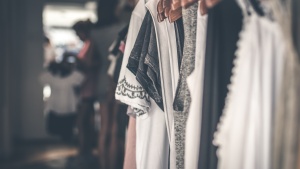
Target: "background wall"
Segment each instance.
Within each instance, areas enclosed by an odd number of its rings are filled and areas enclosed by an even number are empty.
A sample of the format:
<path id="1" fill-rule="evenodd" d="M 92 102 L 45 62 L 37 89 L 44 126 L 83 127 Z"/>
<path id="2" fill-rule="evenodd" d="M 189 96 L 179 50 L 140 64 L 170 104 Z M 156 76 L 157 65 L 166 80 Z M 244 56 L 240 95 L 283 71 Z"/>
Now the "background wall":
<path id="1" fill-rule="evenodd" d="M 22 19 L 25 21 L 25 25 L 21 26 L 24 28 L 23 32 L 24 32 L 22 40 L 22 50 L 25 56 L 17 56 L 20 57 L 21 78 L 20 89 L 21 89 L 20 96 L 20 109 L 19 114 L 21 118 L 20 128 L 21 128 L 19 137 L 23 139 L 30 139 L 41 138 L 46 136 L 44 129 L 43 110 L 42 87 L 39 82 L 38 77 L 42 71 L 43 59 L 43 25 L 42 14 L 44 5 L 43 1 L 27 0 L 24 6 L 25 17 Z"/>
<path id="2" fill-rule="evenodd" d="M 0 68 L 0 77 L 1 81 L 0 86 L 0 156 L 4 157 L 9 155 L 13 151 L 12 142 L 12 138 L 29 139 L 44 138 L 46 135 L 44 129 L 42 93 L 42 88 L 38 81 L 38 77 L 42 70 L 43 54 L 43 50 L 42 46 L 43 42 L 43 36 L 42 13 L 44 2 L 43 0 L 38 1 L 34 0 L 18 1 L 20 0 L 1 0 L 0 5 L 0 9 L 1 13 L 0 17 L 1 27 L 0 35 L 1 39 L 0 46 L 1 55 Z"/>

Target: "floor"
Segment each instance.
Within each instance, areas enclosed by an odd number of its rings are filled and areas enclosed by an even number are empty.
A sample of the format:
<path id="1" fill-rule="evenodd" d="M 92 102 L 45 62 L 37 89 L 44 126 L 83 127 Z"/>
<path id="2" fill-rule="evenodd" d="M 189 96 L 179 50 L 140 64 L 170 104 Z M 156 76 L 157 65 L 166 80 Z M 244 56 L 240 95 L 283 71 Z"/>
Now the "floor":
<path id="1" fill-rule="evenodd" d="M 75 144 L 67 144 L 60 141 L 46 140 L 48 141 L 38 141 L 22 142 L 17 144 L 16 148 L 16 152 L 12 158 L 4 161 L 0 161 L 0 169 L 99 169 L 98 160 L 97 155 L 81 156 L 77 155 L 77 149 Z"/>

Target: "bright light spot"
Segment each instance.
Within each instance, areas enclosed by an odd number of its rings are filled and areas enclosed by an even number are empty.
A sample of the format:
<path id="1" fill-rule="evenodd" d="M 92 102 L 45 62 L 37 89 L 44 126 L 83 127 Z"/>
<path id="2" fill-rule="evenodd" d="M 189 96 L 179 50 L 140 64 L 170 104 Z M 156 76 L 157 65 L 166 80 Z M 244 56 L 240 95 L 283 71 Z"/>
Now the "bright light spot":
<path id="1" fill-rule="evenodd" d="M 45 85 L 47 86 L 44 86 L 43 91 L 43 100 L 46 101 L 48 100 L 51 95 L 51 89 L 49 85 Z"/>

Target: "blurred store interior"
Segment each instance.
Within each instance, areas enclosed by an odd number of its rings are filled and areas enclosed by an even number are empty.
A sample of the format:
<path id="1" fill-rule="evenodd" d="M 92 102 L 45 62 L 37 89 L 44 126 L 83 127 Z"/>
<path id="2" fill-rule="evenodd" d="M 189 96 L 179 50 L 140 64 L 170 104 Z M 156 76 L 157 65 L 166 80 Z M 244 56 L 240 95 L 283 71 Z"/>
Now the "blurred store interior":
<path id="1" fill-rule="evenodd" d="M 45 105 L 51 93 L 51 86 L 40 84 L 40 76 L 45 70 L 44 52 L 45 36 L 49 39 L 53 48 L 56 62 L 60 62 L 63 58 L 64 53 L 69 52 L 77 52 L 82 48 L 83 44 L 77 36 L 72 27 L 76 22 L 82 20 L 84 21 L 89 20 L 93 26 L 91 35 L 96 42 L 98 52 L 101 57 L 100 80 L 97 90 L 98 94 L 97 99 L 98 103 L 93 104 L 96 111 L 94 119 L 95 132 L 99 133 L 101 127 L 100 120 L 101 116 L 97 112 L 99 109 L 101 100 L 105 99 L 109 86 L 109 82 L 106 71 L 109 65 L 108 57 L 108 48 L 117 37 L 120 30 L 128 24 L 133 6 L 132 6 L 125 0 L 31 0 L 21 1 L 19 0 L 1 0 L 0 5 L 1 12 L 0 19 L 1 23 L 0 34 L 1 39 L 0 46 L 1 53 L 0 70 L 0 79 L 1 77 L 0 89 L 0 169 L 65 169 L 70 168 L 89 169 L 100 168 L 98 147 L 94 145 L 93 152 L 93 156 L 86 158 L 82 157 L 78 157 L 78 139 L 76 135 L 78 129 L 74 128 L 75 138 L 66 142 L 55 136 L 50 135 L 46 130 L 47 113 L 45 110 Z M 74 58 L 70 57 L 68 61 L 74 63 Z"/>
<path id="2" fill-rule="evenodd" d="M 185 169 L 300 169 L 300 32 L 300 0 L 0 0 L 0 169 Z"/>

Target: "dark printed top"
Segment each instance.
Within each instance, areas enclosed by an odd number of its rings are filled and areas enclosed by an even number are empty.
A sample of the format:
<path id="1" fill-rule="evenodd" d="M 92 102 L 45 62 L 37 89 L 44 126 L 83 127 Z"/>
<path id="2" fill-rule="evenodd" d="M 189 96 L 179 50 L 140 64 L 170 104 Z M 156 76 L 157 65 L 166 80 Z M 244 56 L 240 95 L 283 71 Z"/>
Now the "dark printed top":
<path id="1" fill-rule="evenodd" d="M 156 37 L 155 30 L 150 12 L 148 11 L 145 16 L 139 32 L 134 46 L 128 60 L 127 68 L 135 75 L 137 80 L 146 91 L 151 98 L 156 102 L 159 107 L 163 110 L 163 104 L 161 86 L 160 74 L 157 43 Z"/>

